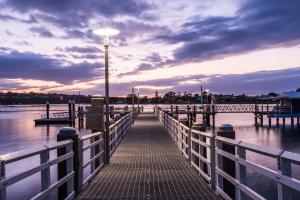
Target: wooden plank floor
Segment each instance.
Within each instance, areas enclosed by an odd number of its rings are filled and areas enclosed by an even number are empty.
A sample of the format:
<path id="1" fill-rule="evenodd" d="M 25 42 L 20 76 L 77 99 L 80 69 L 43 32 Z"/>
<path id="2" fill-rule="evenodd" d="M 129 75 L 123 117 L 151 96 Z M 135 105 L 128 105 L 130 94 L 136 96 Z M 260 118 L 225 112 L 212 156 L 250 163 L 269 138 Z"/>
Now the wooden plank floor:
<path id="1" fill-rule="evenodd" d="M 153 114 L 141 114 L 135 124 L 128 132 L 112 157 L 110 165 L 103 168 L 100 172 L 92 181 L 89 185 L 77 198 L 80 199 L 132 199 L 136 200 L 141 199 L 178 199 L 182 200 L 187 199 L 220 199 L 213 190 L 211 190 L 207 184 L 189 165 L 179 151 L 171 138 Z"/>

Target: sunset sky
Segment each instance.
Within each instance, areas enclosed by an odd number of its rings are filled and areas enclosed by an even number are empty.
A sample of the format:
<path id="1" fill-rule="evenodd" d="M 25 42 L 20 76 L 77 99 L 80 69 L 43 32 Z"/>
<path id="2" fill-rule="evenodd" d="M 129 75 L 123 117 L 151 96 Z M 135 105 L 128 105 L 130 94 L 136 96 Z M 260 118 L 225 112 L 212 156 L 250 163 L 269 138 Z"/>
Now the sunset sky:
<path id="1" fill-rule="evenodd" d="M 111 27 L 120 30 L 120 34 L 110 40 L 110 69 L 111 95 L 128 95 L 132 80 L 140 90 L 142 95 L 153 95 L 157 89 L 161 94 L 168 91 L 199 92 L 201 85 L 214 93 L 235 94 L 245 93 L 249 95 L 294 90 L 300 86 L 300 0 L 274 0 L 270 1 L 252 0 L 136 0 L 0 0 L 0 87 L 1 91 L 52 92 L 75 94 L 79 91 L 83 94 L 104 94 L 104 70 L 103 39 L 93 34 L 94 28 Z"/>

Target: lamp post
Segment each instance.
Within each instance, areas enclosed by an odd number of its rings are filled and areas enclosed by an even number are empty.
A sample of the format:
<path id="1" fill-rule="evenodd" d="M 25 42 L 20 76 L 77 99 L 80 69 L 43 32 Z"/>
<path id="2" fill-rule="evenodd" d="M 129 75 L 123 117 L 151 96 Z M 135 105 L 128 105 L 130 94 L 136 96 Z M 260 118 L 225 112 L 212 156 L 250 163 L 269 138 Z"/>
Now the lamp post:
<path id="1" fill-rule="evenodd" d="M 119 31 L 114 29 L 108 28 L 100 28 L 102 29 L 97 29 L 93 31 L 94 34 L 102 36 L 104 38 L 105 58 L 105 125 L 104 144 L 104 151 L 105 157 L 104 155 L 105 163 L 105 164 L 109 164 L 110 160 L 110 152 L 109 125 L 109 78 L 108 59 L 109 38 L 111 36 L 113 36 L 119 34 Z"/>
<path id="2" fill-rule="evenodd" d="M 134 108 L 135 107 L 134 104 L 134 82 L 132 82 L 132 106 L 133 118 L 133 122 L 134 124 L 134 119 L 135 115 Z"/>

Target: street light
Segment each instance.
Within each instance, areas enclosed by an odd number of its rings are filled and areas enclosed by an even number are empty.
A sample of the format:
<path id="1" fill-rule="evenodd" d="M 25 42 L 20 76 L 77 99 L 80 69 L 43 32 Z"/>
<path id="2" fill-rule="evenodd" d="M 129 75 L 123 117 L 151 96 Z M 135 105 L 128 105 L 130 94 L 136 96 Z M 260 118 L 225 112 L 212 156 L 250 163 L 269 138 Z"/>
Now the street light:
<path id="1" fill-rule="evenodd" d="M 109 131 L 109 79 L 108 60 L 108 53 L 109 41 L 109 37 L 119 34 L 119 31 L 115 29 L 109 28 L 101 28 L 93 31 L 94 34 L 97 35 L 101 36 L 104 38 L 105 56 L 105 118 L 105 133 L 104 137 L 105 143 L 105 163 L 108 164 L 109 164 L 110 160 L 110 150 Z"/>
<path id="2" fill-rule="evenodd" d="M 207 103 L 208 105 L 209 95 L 209 91 L 211 90 L 207 89 L 205 90 L 207 97 Z"/>

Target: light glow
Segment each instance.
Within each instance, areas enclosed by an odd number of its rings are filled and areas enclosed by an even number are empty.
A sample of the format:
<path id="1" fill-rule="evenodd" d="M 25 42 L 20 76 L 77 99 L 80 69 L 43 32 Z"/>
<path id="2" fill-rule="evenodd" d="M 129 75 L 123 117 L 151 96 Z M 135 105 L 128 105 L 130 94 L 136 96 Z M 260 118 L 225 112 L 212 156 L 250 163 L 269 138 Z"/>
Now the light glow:
<path id="1" fill-rule="evenodd" d="M 100 28 L 95 30 L 92 32 L 96 35 L 102 36 L 104 37 L 108 37 L 117 35 L 121 32 L 119 30 L 111 28 Z"/>

